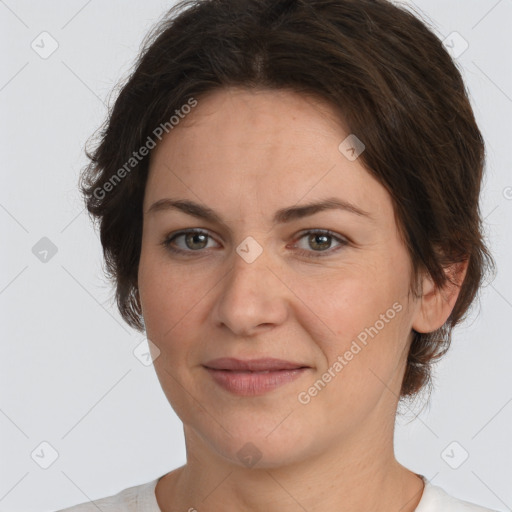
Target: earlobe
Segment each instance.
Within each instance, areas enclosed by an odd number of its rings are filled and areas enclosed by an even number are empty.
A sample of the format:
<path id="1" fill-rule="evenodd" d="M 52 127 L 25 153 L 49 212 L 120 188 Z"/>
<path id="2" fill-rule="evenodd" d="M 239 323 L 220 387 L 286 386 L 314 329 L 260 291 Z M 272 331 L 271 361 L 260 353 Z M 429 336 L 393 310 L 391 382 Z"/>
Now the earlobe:
<path id="1" fill-rule="evenodd" d="M 465 261 L 453 264 L 445 268 L 445 272 L 449 278 L 441 289 L 436 286 L 430 275 L 426 274 L 423 278 L 422 285 L 422 293 L 418 310 L 411 328 L 420 333 L 427 333 L 435 331 L 444 325 L 451 313 L 458 297 L 463 282 L 467 271 L 468 264 L 468 260 Z"/>

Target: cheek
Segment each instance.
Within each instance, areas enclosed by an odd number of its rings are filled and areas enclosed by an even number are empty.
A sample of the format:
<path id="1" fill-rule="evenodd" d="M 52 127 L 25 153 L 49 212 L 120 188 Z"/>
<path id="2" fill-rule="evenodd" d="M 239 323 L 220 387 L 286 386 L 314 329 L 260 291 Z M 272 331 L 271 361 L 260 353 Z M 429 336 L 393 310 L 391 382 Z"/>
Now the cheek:
<path id="1" fill-rule="evenodd" d="M 388 268 L 367 266 L 355 272 L 341 274 L 338 280 L 327 279 L 318 282 L 313 286 L 303 287 L 300 292 L 304 301 L 317 315 L 316 324 L 320 321 L 324 327 L 324 335 L 316 339 L 324 356 L 325 367 L 319 369 L 332 384 L 341 393 L 346 393 L 352 396 L 344 403 L 354 403 L 355 398 L 381 393 L 384 385 L 381 381 L 388 382 L 399 367 L 407 341 L 407 283 L 401 275 Z M 330 397 L 338 396 L 338 392 Z"/>
<path id="2" fill-rule="evenodd" d="M 394 303 L 402 301 L 402 283 L 383 266 L 379 267 L 361 263 L 348 265 L 344 268 L 303 280 L 296 280 L 294 284 L 294 290 L 300 298 L 304 305 L 316 314 L 317 321 L 323 324 L 332 348 L 337 348 L 333 340 L 338 339 L 342 342 L 355 338 L 366 328 L 373 326 L 386 311 L 392 307 Z"/>
<path id="3" fill-rule="evenodd" d="M 181 401 L 181 384 L 189 388 L 194 385 L 194 377 L 189 370 L 204 358 L 205 348 L 208 343 L 208 316 L 211 306 L 209 293 L 218 281 L 218 278 L 210 279 L 198 270 L 184 265 L 175 265 L 156 251 L 150 254 L 148 250 L 148 255 L 142 252 L 139 267 L 139 291 L 147 338 L 159 348 L 158 356 L 154 361 L 155 369 L 166 393 L 175 393 L 167 396 L 172 403 Z"/>
<path id="4" fill-rule="evenodd" d="M 193 275 L 187 275 L 187 269 L 182 266 L 172 265 L 159 250 L 144 249 L 144 241 L 139 264 L 138 283 L 142 309 L 148 337 L 152 336 L 156 339 L 163 340 L 166 336 L 170 335 L 179 321 L 189 313 L 200 300 L 202 290 L 194 286 Z"/>
<path id="5" fill-rule="evenodd" d="M 160 255 L 148 254 L 142 251 L 139 266 L 139 291 L 147 338 L 159 349 L 154 351 L 154 369 L 169 402 L 180 418 L 189 421 L 195 416 L 205 412 L 197 409 L 195 401 L 190 401 L 188 394 L 183 392 L 183 388 L 191 390 L 193 395 L 197 394 L 193 390 L 194 383 L 189 379 L 187 359 L 193 358 L 198 347 L 189 341 L 194 338 L 194 324 L 197 330 L 197 308 L 194 308 L 204 293 L 193 281 L 189 280 L 182 270 L 178 270 L 167 262 L 162 262 Z"/>

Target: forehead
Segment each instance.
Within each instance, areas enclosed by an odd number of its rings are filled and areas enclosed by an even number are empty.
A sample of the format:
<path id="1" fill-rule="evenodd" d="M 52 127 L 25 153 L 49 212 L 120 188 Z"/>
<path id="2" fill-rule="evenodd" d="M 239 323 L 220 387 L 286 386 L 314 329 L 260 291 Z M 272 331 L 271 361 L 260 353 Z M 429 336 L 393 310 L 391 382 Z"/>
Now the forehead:
<path id="1" fill-rule="evenodd" d="M 245 204 L 266 203 L 276 211 L 281 206 L 336 195 L 359 205 L 366 210 L 382 210 L 389 199 L 385 190 L 368 172 L 359 160 L 351 161 L 339 149 L 340 143 L 349 136 L 339 112 L 328 103 L 318 98 L 283 90 L 252 90 L 232 88 L 214 91 L 199 99 L 196 107 L 187 115 L 165 136 L 152 153 L 147 188 L 147 201 L 160 199 L 164 191 L 172 195 L 186 196 L 222 208 L 222 201 L 245 197 Z"/>
<path id="2" fill-rule="evenodd" d="M 225 145 L 249 148 L 253 144 L 266 145 L 267 149 L 274 149 L 284 144 L 288 147 L 295 145 L 314 147 L 319 141 L 327 139 L 335 143 L 345 131 L 343 118 L 338 110 L 321 98 L 288 90 L 250 89 L 231 87 L 211 91 L 197 100 L 197 105 L 189 114 L 182 116 L 179 122 L 157 147 L 156 153 L 165 145 L 173 145 L 171 141 L 179 131 L 180 142 L 186 141 L 188 146 L 195 147 L 207 145 L 221 147 Z M 173 150 L 180 152 L 179 147 Z M 243 125 L 244 131 L 239 130 Z M 297 139 L 294 144 L 293 138 Z"/>

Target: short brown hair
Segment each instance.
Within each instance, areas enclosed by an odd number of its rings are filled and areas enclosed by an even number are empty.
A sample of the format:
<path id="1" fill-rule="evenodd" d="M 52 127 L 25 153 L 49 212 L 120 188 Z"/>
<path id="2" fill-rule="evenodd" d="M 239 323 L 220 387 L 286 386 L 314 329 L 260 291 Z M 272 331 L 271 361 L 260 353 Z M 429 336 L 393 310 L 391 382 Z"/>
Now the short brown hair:
<path id="1" fill-rule="evenodd" d="M 122 87 L 104 125 L 94 151 L 85 150 L 91 163 L 83 170 L 80 185 L 89 212 L 99 223 L 107 273 L 116 286 L 117 305 L 126 323 L 143 332 L 144 328 L 137 282 L 142 233 L 142 207 L 150 158 L 133 159 L 134 152 L 147 145 L 159 126 L 169 127 L 169 119 L 193 98 L 198 99 L 207 92 L 230 86 L 289 90 L 321 97 L 343 114 L 343 123 L 366 144 L 359 158 L 367 170 L 387 189 L 393 201 L 396 222 L 412 261 L 411 291 L 418 293 L 419 271 L 426 270 L 440 288 L 450 279 L 443 270 L 447 265 L 468 260 L 468 268 L 457 301 L 445 325 L 433 333 L 413 333 L 400 398 L 412 397 L 431 382 L 431 364 L 449 349 L 452 328 L 464 319 L 483 281 L 484 273 L 495 264 L 484 242 L 479 200 L 486 151 L 460 72 L 438 37 L 410 11 L 384 0 L 184 0 L 173 7 L 147 37 L 134 68 Z"/>

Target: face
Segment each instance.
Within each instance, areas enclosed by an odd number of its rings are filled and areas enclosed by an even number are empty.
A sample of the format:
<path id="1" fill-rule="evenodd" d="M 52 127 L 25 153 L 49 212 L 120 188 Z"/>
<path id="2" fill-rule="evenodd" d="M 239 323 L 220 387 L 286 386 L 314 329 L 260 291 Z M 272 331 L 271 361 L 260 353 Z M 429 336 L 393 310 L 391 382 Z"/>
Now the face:
<path id="1" fill-rule="evenodd" d="M 184 424 L 188 450 L 195 442 L 200 449 L 243 466 L 243 450 L 254 451 L 261 467 L 292 463 L 339 449 L 382 443 L 382 434 L 392 428 L 412 327 L 418 306 L 410 292 L 411 260 L 399 237 L 389 194 L 341 144 L 349 134 L 331 107 L 320 100 L 287 91 L 251 90 L 232 88 L 209 93 L 162 141 L 152 153 L 144 201 L 144 222 L 138 284 L 147 337 L 154 344 L 155 368 L 165 395 Z M 275 358 L 293 363 L 297 369 L 250 373 L 206 368 L 216 358 L 258 359 Z M 353 206 L 306 210 L 304 206 L 329 200 Z M 201 208 L 173 207 L 170 201 L 196 202 Z M 364 134 L 355 134 L 364 142 Z"/>

